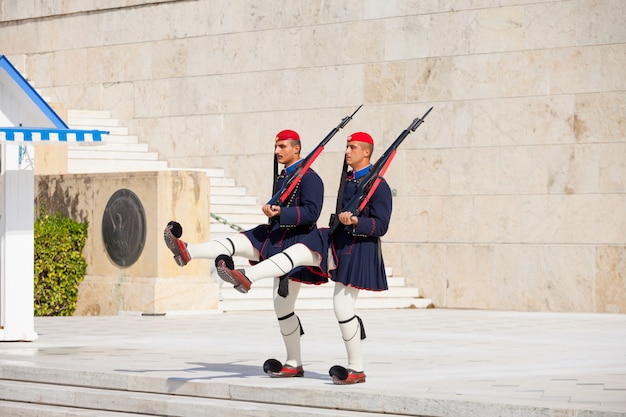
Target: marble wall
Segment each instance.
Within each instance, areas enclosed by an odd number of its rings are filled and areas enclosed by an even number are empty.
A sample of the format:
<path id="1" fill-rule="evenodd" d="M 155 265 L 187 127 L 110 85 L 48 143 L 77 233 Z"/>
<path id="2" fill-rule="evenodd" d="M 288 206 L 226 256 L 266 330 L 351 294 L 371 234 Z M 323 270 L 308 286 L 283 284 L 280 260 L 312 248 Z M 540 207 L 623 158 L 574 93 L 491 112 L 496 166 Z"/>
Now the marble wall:
<path id="1" fill-rule="evenodd" d="M 441 307 L 561 311 L 626 312 L 626 4 L 620 0 L 426 0 L 422 1 L 378 0 L 320 2 L 288 0 L 246 1 L 205 0 L 187 1 L 123 0 L 102 1 L 4 0 L 0 2 L 0 36 L 3 52 L 45 95 L 72 108 L 107 109 L 177 168 L 221 167 L 241 185 L 262 198 L 270 192 L 273 137 L 287 127 L 301 132 L 306 153 L 360 103 L 365 105 L 355 118 L 328 146 L 314 166 L 326 182 L 326 202 L 320 224 L 324 224 L 334 206 L 345 135 L 358 130 L 368 131 L 377 139 L 376 157 L 416 118 L 434 105 L 426 123 L 404 141 L 386 176 L 395 192 L 393 222 L 383 244 L 387 264 Z"/>

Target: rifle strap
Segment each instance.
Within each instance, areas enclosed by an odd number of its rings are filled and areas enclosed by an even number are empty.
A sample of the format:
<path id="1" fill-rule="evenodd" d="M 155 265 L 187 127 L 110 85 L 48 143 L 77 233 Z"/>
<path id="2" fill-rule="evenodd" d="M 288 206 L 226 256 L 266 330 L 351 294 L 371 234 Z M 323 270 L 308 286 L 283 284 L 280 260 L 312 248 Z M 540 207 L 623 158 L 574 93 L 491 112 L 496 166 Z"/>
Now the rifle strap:
<path id="1" fill-rule="evenodd" d="M 346 156 L 344 155 L 343 167 L 337 197 L 335 213 L 337 215 L 340 213 L 343 207 L 343 196 L 345 188 L 347 183 L 348 169 L 348 165 L 346 160 Z"/>
<path id="2" fill-rule="evenodd" d="M 273 173 L 273 182 L 272 195 L 273 195 L 277 192 L 278 172 L 278 163 L 277 156 L 278 155 L 274 154 Z"/>

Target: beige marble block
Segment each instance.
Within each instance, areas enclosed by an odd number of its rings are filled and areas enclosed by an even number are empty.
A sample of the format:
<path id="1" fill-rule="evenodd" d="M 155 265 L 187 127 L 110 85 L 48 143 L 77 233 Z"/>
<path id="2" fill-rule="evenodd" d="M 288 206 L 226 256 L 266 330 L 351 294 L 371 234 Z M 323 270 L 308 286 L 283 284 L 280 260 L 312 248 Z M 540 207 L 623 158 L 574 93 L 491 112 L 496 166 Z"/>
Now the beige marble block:
<path id="1" fill-rule="evenodd" d="M 442 101 L 449 100 L 453 94 L 451 90 L 453 74 L 453 62 L 452 58 L 444 57 L 437 57 L 411 60 L 406 63 L 406 71 L 407 99 L 411 101 Z"/>
<path id="2" fill-rule="evenodd" d="M 575 44 L 576 30 L 575 20 L 576 16 L 576 5 L 570 2 L 550 1 L 523 5 L 523 19 L 524 47 L 529 49 L 540 48 L 555 48 L 564 47 Z"/>
<path id="3" fill-rule="evenodd" d="M 502 245 L 496 247 L 494 251 L 493 270 L 493 282 L 494 294 L 492 298 L 492 308 L 502 310 L 542 311 L 544 305 L 542 297 L 537 296 L 543 293 L 544 285 L 544 275 L 542 269 L 544 257 L 544 248 L 539 245 Z"/>
<path id="4" fill-rule="evenodd" d="M 389 62 L 391 63 L 370 64 L 365 67 L 365 100 L 371 102 L 381 102 L 382 99 L 388 102 L 396 102 L 404 100 L 405 96 L 406 73 L 404 64 L 399 62 Z"/>
<path id="5" fill-rule="evenodd" d="M 455 103 L 451 110 L 450 119 L 456 123 L 461 117 L 467 125 L 466 131 L 457 132 L 456 137 L 465 134 L 468 139 L 464 142 L 456 141 L 456 145 L 487 146 L 495 146 L 506 147 L 516 145 L 520 146 L 541 144 L 543 145 L 572 143 L 576 140 L 572 137 L 573 117 L 575 110 L 576 96 L 572 95 L 505 98 L 489 100 L 473 101 L 469 104 L 461 104 Z M 530 146 L 525 152 L 533 152 Z"/>
<path id="6" fill-rule="evenodd" d="M 55 55 L 52 51 L 40 54 L 28 55 L 24 56 L 25 65 L 27 69 L 25 72 L 20 70 L 27 80 L 35 84 L 35 88 L 38 88 L 52 85 L 54 77 L 54 59 Z M 55 96 L 55 100 L 60 98 Z M 62 102 L 64 107 L 66 102 Z M 12 58 L 11 61 L 15 64 Z"/>
<path id="7" fill-rule="evenodd" d="M 605 144 L 600 150 L 598 157 L 598 166 L 599 172 L 598 177 L 599 185 L 598 183 L 599 192 L 604 193 L 617 193 L 626 191 L 626 140 L 625 142 L 612 144 Z"/>
<path id="8" fill-rule="evenodd" d="M 623 17 L 626 13 L 626 4 L 618 0 L 610 0 L 598 2 L 591 0 L 584 0 L 573 4 L 575 16 L 576 40 L 579 44 L 601 44 L 622 42 L 626 41 L 626 28 Z"/>
<path id="9" fill-rule="evenodd" d="M 474 53 L 480 54 L 522 49 L 524 42 L 524 13 L 526 8 L 521 6 L 508 6 L 510 7 L 492 8 L 487 8 L 475 11 L 472 26 L 471 39 L 473 44 L 472 51 Z"/>
<path id="10" fill-rule="evenodd" d="M 596 247 L 596 264 L 597 270 L 595 291 L 597 310 L 599 312 L 614 313 L 626 313 L 626 246 L 622 245 L 605 245 Z"/>
<path id="11" fill-rule="evenodd" d="M 593 47 L 577 47 L 575 48 L 564 48 L 552 50 L 547 58 L 547 65 L 549 73 L 549 86 L 551 94 L 563 94 L 595 92 L 602 88 L 603 81 L 602 74 L 601 48 Z"/>
<path id="12" fill-rule="evenodd" d="M 626 45 L 622 43 L 617 44 L 612 44 L 600 48 L 602 90 L 609 91 L 626 90 L 626 77 L 623 76 L 623 69 L 626 64 Z"/>
<path id="13" fill-rule="evenodd" d="M 471 242 L 494 244 L 515 243 L 520 242 L 522 238 L 523 216 L 524 216 L 523 207 L 520 203 L 521 199 L 516 196 L 511 196 L 499 195 L 497 196 L 478 196 L 474 198 L 473 204 L 474 216 L 473 214 L 474 221 L 471 227 L 473 232 Z"/>
<path id="14" fill-rule="evenodd" d="M 476 12 L 471 10 L 461 10 L 454 13 L 434 13 L 430 15 L 428 38 L 429 49 L 431 57 L 445 57 L 462 55 L 466 55 L 470 53 L 474 44 L 472 38 L 474 31 L 474 24 L 476 17 Z"/>
<path id="15" fill-rule="evenodd" d="M 596 312 L 596 299 L 594 292 L 596 285 L 596 248 L 592 245 L 556 245 L 546 246 L 543 253 L 542 268 L 543 286 L 534 289 L 542 302 L 541 309 L 545 311 L 569 311 Z"/>
<path id="16" fill-rule="evenodd" d="M 576 96 L 573 129 L 574 136 L 577 142 L 589 143 L 608 142 L 623 142 L 626 137 L 626 124 L 624 121 L 626 117 L 625 111 L 626 107 L 626 93 L 622 91 L 613 91 L 615 92 L 582 94 Z"/>
<path id="17" fill-rule="evenodd" d="M 404 170 L 396 169 L 401 167 L 394 166 L 389 175 L 384 176 L 393 188 L 397 189 L 400 195 L 413 196 L 444 195 L 450 193 L 450 185 L 451 177 L 450 172 L 454 169 L 450 166 L 451 158 L 448 158 L 448 152 L 437 149 L 427 149 L 423 150 L 405 150 L 398 153 L 394 162 L 404 166 Z"/>
<path id="18" fill-rule="evenodd" d="M 79 284 L 79 297 L 74 315 L 99 315 L 142 314 L 194 313 L 205 312 L 217 309 L 219 292 L 216 282 L 209 276 L 201 277 L 129 277 L 99 276 L 89 275 Z"/>
<path id="19" fill-rule="evenodd" d="M 458 308 L 471 308 L 476 305 L 481 304 L 489 309 L 494 307 L 497 282 L 494 278 L 494 247 L 487 245 L 476 245 L 466 244 L 464 245 L 448 245 L 446 249 L 446 305 Z"/>
<path id="20" fill-rule="evenodd" d="M 396 243 L 383 237 L 382 247 L 385 265 L 393 267 L 394 276 L 402 276 L 408 286 L 419 287 L 420 293 L 431 299 L 435 307 L 447 307 L 447 274 L 446 270 L 447 264 L 447 245 L 436 244 L 427 242 L 415 242 L 410 244 Z"/>
<path id="21" fill-rule="evenodd" d="M 68 49 L 68 50 L 55 51 L 54 57 L 55 77 L 52 82 L 56 85 L 71 85 L 76 83 L 81 84 L 85 84 L 88 80 L 88 72 L 84 70 L 87 62 L 87 49 Z"/>
<path id="22" fill-rule="evenodd" d="M 428 229 L 427 240 L 431 242 L 472 242 L 473 216 L 474 208 L 473 197 L 469 196 L 445 197 L 431 197 L 428 201 L 427 211 L 424 215 L 428 216 Z"/>

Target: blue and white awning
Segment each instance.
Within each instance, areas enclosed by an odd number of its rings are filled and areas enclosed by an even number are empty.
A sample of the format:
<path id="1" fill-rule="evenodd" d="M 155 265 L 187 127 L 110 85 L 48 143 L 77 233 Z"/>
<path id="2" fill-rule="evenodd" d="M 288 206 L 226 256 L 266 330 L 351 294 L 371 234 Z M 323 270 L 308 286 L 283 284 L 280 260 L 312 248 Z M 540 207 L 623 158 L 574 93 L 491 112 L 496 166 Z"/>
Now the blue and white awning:
<path id="1" fill-rule="evenodd" d="M 102 142 L 102 136 L 109 132 L 98 130 L 84 130 L 70 129 L 64 121 L 54 111 L 49 105 L 9 61 L 4 55 L 0 55 L 0 141 L 19 143 L 45 142 L 50 143 L 91 142 Z"/>
<path id="2" fill-rule="evenodd" d="M 61 143 L 74 142 L 102 142 L 102 136 L 110 132 L 98 130 L 57 129 L 53 128 L 33 128 L 11 127 L 0 127 L 0 141 L 17 142 L 57 142 Z"/>

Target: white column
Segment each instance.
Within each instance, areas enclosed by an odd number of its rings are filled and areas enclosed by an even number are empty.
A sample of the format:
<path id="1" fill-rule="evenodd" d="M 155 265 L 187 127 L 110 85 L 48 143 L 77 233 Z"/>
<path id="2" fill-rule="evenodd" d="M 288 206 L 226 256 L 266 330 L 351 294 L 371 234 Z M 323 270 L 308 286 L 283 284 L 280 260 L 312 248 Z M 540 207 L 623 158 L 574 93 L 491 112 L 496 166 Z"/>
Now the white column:
<path id="1" fill-rule="evenodd" d="M 0 247 L 0 341 L 35 341 L 38 336 L 34 329 L 34 172 L 31 165 L 25 169 L 20 169 L 19 145 L 11 143 L 2 143 L 1 148 L 0 170 L 1 176 L 0 188 L 1 186 L 0 231 L 1 238 Z"/>

